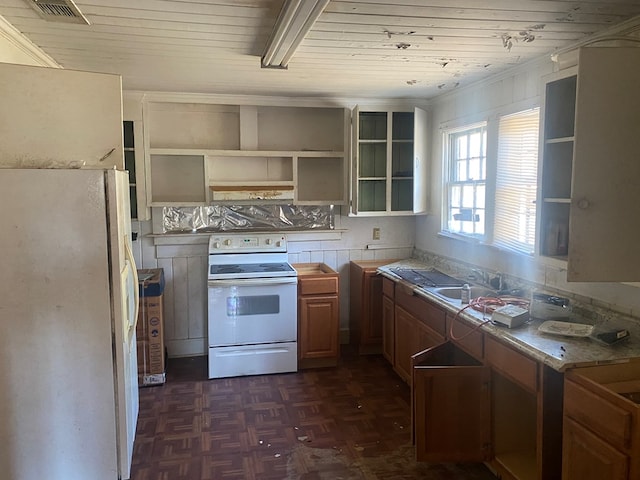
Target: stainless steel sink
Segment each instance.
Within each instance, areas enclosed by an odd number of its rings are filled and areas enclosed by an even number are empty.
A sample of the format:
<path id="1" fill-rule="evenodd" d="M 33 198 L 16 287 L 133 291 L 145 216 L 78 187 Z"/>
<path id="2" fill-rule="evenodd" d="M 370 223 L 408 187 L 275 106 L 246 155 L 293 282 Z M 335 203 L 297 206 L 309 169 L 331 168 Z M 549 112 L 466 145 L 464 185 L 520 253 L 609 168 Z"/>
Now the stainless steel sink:
<path id="1" fill-rule="evenodd" d="M 449 299 L 461 299 L 461 295 L 462 287 L 441 287 L 431 290 L 436 294 Z M 470 298 L 473 298 L 491 296 L 496 297 L 496 292 L 490 289 L 480 286 L 471 286 L 470 294 Z"/>

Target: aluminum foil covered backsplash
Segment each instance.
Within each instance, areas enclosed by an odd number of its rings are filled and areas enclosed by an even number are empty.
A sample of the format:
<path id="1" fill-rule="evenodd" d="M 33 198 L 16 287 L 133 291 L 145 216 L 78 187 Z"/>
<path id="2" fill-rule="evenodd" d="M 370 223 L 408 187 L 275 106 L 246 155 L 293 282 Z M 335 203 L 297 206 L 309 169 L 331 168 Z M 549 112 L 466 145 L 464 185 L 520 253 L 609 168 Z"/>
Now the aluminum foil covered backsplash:
<path id="1" fill-rule="evenodd" d="M 215 205 L 198 207 L 164 207 L 162 225 L 164 233 L 207 232 L 261 230 L 287 230 L 334 229 L 334 206 L 254 205 Z"/>

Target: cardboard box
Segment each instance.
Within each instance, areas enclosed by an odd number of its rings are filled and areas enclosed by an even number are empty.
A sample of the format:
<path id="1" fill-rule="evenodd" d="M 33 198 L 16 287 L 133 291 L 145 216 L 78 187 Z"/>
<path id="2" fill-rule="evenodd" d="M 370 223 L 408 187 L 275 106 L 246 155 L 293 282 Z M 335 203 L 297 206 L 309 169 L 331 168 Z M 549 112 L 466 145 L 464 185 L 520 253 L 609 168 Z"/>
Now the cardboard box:
<path id="1" fill-rule="evenodd" d="M 150 297 L 141 297 L 136 333 L 137 337 L 139 385 L 148 385 L 149 380 L 145 381 L 145 376 L 162 374 L 163 376 L 165 372 L 165 355 L 164 336 L 163 313 L 163 295 Z M 157 382 L 152 384 L 164 383 L 164 380 L 161 382 Z"/>
<path id="2" fill-rule="evenodd" d="M 163 289 L 164 285 L 163 269 L 148 269 L 139 271 L 147 274 L 145 279 L 140 281 L 141 292 L 138 319 L 136 328 L 139 386 L 157 385 L 165 383 L 165 369 L 166 357 L 164 341 Z M 160 293 L 157 295 L 149 295 L 149 293 Z"/>
<path id="3" fill-rule="evenodd" d="M 138 276 L 140 297 L 159 296 L 163 293 L 165 283 L 164 272 L 162 268 L 155 269 L 138 269 L 137 272 Z"/>

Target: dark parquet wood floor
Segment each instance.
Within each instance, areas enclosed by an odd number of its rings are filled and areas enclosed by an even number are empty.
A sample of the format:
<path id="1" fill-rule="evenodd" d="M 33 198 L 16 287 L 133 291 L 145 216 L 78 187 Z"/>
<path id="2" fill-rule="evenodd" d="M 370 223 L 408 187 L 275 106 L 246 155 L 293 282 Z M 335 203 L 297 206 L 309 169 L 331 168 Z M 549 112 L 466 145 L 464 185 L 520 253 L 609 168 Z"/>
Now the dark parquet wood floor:
<path id="1" fill-rule="evenodd" d="M 207 380 L 206 357 L 169 359 L 166 384 L 140 389 L 140 411 L 133 457 L 132 480 L 273 480 L 277 479 L 328 480 L 388 480 L 417 479 L 440 480 L 496 480 L 483 465 L 432 465 L 415 462 L 411 439 L 409 389 L 381 356 L 355 356 L 346 349 L 338 367 L 302 371 L 296 373 Z"/>

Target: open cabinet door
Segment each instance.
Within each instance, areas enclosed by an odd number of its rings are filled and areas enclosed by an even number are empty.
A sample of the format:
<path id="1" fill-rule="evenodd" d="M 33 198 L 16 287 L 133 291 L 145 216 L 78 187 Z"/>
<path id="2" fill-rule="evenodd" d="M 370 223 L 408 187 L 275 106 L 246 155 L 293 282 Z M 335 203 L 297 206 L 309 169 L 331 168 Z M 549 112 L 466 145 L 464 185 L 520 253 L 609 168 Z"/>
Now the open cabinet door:
<path id="1" fill-rule="evenodd" d="M 352 136 L 351 163 L 351 179 L 350 204 L 350 213 L 356 216 L 358 212 L 359 186 L 358 182 L 359 174 L 359 160 L 360 156 L 358 139 L 360 134 L 359 127 L 359 109 L 356 105 L 352 111 L 351 119 L 353 132 Z"/>
<path id="2" fill-rule="evenodd" d="M 4 168 L 77 168 L 85 165 L 95 168 L 125 170 L 124 162 L 121 76 L 117 75 L 4 63 L 0 63 L 0 91 L 2 95 L 2 108 L 0 114 L 1 137 L 0 148 L 0 162 Z"/>
<path id="3" fill-rule="evenodd" d="M 567 273 L 567 281 L 629 282 L 640 281 L 640 255 L 637 247 L 640 228 L 636 221 L 640 212 L 637 183 L 640 176 L 638 118 L 640 107 L 640 97 L 637 93 L 640 82 L 640 49 L 635 47 L 623 48 L 590 47 L 580 49 L 578 67 L 571 210 L 569 222 L 569 249 Z"/>
<path id="4" fill-rule="evenodd" d="M 428 174 L 427 170 L 428 166 L 427 162 L 428 150 L 427 137 L 428 125 L 427 112 L 417 107 L 414 110 L 414 138 L 413 179 L 414 183 L 413 194 L 413 212 L 417 214 L 423 213 L 427 213 L 429 205 L 428 201 L 429 197 Z"/>
<path id="5" fill-rule="evenodd" d="M 449 341 L 418 353 L 412 357 L 413 369 L 412 405 L 413 429 L 417 461 L 436 462 L 480 462 L 490 459 L 490 370 L 480 362 L 463 351 Z"/>

